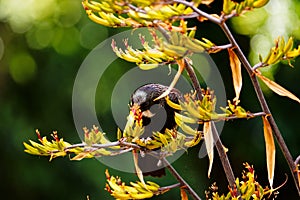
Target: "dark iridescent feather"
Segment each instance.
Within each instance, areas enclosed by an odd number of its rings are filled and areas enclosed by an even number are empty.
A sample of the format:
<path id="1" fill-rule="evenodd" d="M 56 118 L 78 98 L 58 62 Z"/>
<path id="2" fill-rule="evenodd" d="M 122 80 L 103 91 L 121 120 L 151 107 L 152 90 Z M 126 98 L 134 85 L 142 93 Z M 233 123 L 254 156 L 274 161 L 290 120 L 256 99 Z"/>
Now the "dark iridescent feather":
<path id="1" fill-rule="evenodd" d="M 143 115 L 143 126 L 145 126 L 145 133 L 141 136 L 145 138 L 151 137 L 153 131 L 159 131 L 160 133 L 164 133 L 166 129 L 172 129 L 176 128 L 176 123 L 174 117 L 176 111 L 167 104 L 165 98 L 153 101 L 158 97 L 164 92 L 168 89 L 168 87 L 160 84 L 147 84 L 135 90 L 131 97 L 130 106 L 136 105 L 140 106 L 141 111 L 154 110 L 154 116 L 150 118 Z M 143 157 L 139 156 L 139 166 L 143 172 L 144 176 L 150 175 L 155 177 L 159 177 L 165 175 L 165 169 L 157 166 L 158 160 L 150 155 L 146 155 Z M 181 97 L 181 93 L 176 89 L 174 87 L 168 95 L 170 100 L 177 103 Z M 154 123 L 161 124 L 160 126 L 153 126 Z M 154 109 L 151 109 L 151 107 L 155 107 Z M 155 105 L 160 105 L 156 107 Z M 153 124 L 149 123 L 153 122 Z"/>

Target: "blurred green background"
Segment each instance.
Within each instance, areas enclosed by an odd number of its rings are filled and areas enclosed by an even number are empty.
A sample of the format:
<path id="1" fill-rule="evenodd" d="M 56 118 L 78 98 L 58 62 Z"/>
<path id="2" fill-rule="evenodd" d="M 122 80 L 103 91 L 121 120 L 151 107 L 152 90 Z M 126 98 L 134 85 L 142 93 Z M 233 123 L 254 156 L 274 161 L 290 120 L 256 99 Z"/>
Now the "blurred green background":
<path id="1" fill-rule="evenodd" d="M 0 0 L 0 134 L 2 143 L 0 147 L 1 157 L 1 188 L 5 195 L 11 199 L 86 199 L 87 194 L 92 199 L 110 199 L 108 192 L 104 191 L 105 181 L 104 171 L 107 167 L 94 159 L 70 162 L 68 158 L 59 158 L 49 162 L 48 158 L 26 155 L 22 142 L 30 140 L 36 140 L 35 129 L 39 129 L 42 134 L 50 137 L 50 133 L 54 130 L 67 141 L 75 143 L 80 142 L 72 118 L 72 89 L 77 71 L 86 56 L 97 44 L 116 33 L 125 29 L 111 29 L 96 24 L 88 19 L 79 0 L 45 0 L 41 2 L 36 0 Z M 257 61 L 258 54 L 266 55 L 276 36 L 294 36 L 298 45 L 300 38 L 300 3 L 296 0 L 271 0 L 266 7 L 230 21 L 230 25 L 243 50 L 254 65 Z M 265 158 L 265 151 L 261 119 L 252 119 L 226 122 L 221 137 L 225 146 L 230 149 L 228 154 L 235 173 L 238 177 L 243 169 L 242 162 L 248 162 L 254 165 L 258 179 L 262 185 L 268 185 Z M 207 179 L 208 159 L 197 159 L 199 147 L 195 147 L 173 164 L 176 169 L 198 193 L 204 199 L 204 192 L 213 182 L 217 182 L 220 188 L 226 189 L 226 180 L 218 158 L 215 158 L 211 179 Z M 293 156 L 299 155 L 300 149 L 299 119 L 300 105 L 289 99 L 278 96 L 265 89 L 267 100 L 280 129 Z M 96 108 L 106 133 L 115 133 L 116 129 L 110 109 L 111 92 L 115 83 L 133 65 L 118 60 L 106 72 L 99 85 L 98 99 Z M 283 63 L 266 70 L 265 74 L 300 97 L 300 58 L 293 63 L 294 69 Z M 281 185 L 285 179 L 285 173 L 289 176 L 288 183 L 281 188 L 278 199 L 298 199 L 289 170 L 281 152 L 277 148 L 274 187 Z M 227 42 L 219 27 L 207 21 L 199 25 L 197 37 L 205 37 L 218 44 L 226 44 Z M 226 90 L 228 99 L 232 99 L 234 95 L 226 51 L 212 56 L 220 70 L 224 81 L 229 86 Z M 254 112 L 261 111 L 246 72 L 245 75 L 241 97 L 243 107 Z M 110 169 L 111 174 L 123 176 L 125 181 L 136 180 L 136 176 Z M 216 10 L 205 7 L 203 9 L 218 14 L 222 6 L 218 0 L 210 6 Z M 175 190 L 155 199 L 179 198 L 179 191 Z M 170 175 L 158 181 L 162 186 L 177 182 Z M 192 20 L 191 25 L 198 23 Z"/>

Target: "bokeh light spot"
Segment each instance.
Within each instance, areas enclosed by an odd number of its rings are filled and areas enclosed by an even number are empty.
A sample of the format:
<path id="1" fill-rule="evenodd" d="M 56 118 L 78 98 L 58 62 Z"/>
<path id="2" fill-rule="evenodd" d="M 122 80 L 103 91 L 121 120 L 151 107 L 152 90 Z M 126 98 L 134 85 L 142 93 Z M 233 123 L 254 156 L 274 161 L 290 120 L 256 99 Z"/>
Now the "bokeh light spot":
<path id="1" fill-rule="evenodd" d="M 54 30 L 53 24 L 50 22 L 46 21 L 44 22 L 39 24 L 36 28 L 32 29 L 26 33 L 26 38 L 28 43 L 31 48 L 37 49 L 41 49 L 49 46 L 55 35 Z"/>
<path id="2" fill-rule="evenodd" d="M 14 81 L 18 83 L 23 84 L 27 82 L 33 78 L 36 72 L 36 68 L 37 68 L 35 61 L 32 57 L 32 56 L 26 53 L 20 53 L 13 56 L 9 66 L 9 71 Z"/>
<path id="3" fill-rule="evenodd" d="M 99 24 L 89 23 L 88 23 L 81 29 L 80 34 L 80 42 L 81 46 L 88 49 L 92 49 L 101 42 L 108 37 L 108 31 L 106 27 L 98 25 Z"/>
<path id="4" fill-rule="evenodd" d="M 56 52 L 60 54 L 67 55 L 71 55 L 75 53 L 78 49 L 80 46 L 78 40 L 79 42 L 79 32 L 76 28 L 72 27 L 73 28 L 57 28 L 56 31 L 55 36 L 56 36 L 53 41 L 52 45 Z"/>
<path id="5" fill-rule="evenodd" d="M 43 19 L 48 16 L 49 16 L 53 13 L 55 6 L 55 0 L 44 0 L 41 4 L 41 2 L 37 0 L 23 1 L 20 4 L 20 1 L 16 0 L 4 0 L 0 1 L 0 20 L 4 20 L 8 22 L 9 22 L 11 28 L 14 32 L 19 33 L 24 33 L 30 29 L 36 22 Z"/>
<path id="6" fill-rule="evenodd" d="M 233 27 L 235 31 L 236 32 L 243 35 L 252 35 L 256 34 L 260 26 L 264 23 L 268 16 L 267 13 L 264 8 L 260 8 L 262 9 L 256 9 L 250 12 L 245 13 L 244 16 L 243 16 L 232 18 L 232 21 Z"/>
<path id="7" fill-rule="evenodd" d="M 62 26 L 63 27 L 70 27 L 74 25 L 80 20 L 81 16 L 81 4 L 78 3 L 78 1 L 68 1 L 64 0 L 66 1 L 59 1 L 59 3 L 57 5 L 57 12 L 55 12 L 55 18 L 58 24 Z"/>

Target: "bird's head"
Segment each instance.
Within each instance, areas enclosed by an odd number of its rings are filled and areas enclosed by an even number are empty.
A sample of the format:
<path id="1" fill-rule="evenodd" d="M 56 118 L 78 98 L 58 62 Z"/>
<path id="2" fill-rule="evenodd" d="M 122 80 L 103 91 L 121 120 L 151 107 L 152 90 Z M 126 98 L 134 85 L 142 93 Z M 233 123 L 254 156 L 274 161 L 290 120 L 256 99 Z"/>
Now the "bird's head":
<path id="1" fill-rule="evenodd" d="M 151 118 L 157 114 L 150 111 L 151 107 L 158 104 L 162 109 L 163 107 L 166 118 L 166 124 L 162 127 L 167 128 L 173 128 L 175 125 L 174 118 L 174 114 L 175 110 L 168 106 L 165 99 L 163 98 L 156 100 L 155 99 L 168 89 L 168 87 L 160 84 L 147 84 L 142 86 L 135 90 L 131 96 L 130 105 L 130 109 L 131 113 L 134 117 L 134 118 L 139 124 L 143 126 L 147 126 L 151 122 Z M 169 96 L 170 100 L 177 103 L 181 95 L 177 89 L 172 89 L 168 96 Z"/>

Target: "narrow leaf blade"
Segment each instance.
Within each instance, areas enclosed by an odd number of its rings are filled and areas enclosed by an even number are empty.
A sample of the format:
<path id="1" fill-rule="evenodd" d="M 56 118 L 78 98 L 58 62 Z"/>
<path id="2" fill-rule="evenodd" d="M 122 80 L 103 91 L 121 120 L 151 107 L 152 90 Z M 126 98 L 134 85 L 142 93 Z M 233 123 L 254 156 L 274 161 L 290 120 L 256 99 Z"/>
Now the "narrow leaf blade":
<path id="1" fill-rule="evenodd" d="M 179 67 L 177 72 L 174 77 L 168 89 L 164 92 L 158 97 L 155 99 L 153 100 L 155 101 L 165 97 L 168 96 L 168 95 L 175 86 L 179 79 L 185 67 L 185 63 L 183 62 L 186 62 L 182 59 L 183 60 L 177 60 L 178 67 Z"/>
<path id="2" fill-rule="evenodd" d="M 242 86 L 242 80 L 241 67 L 241 63 L 239 59 L 232 49 L 230 48 L 228 49 L 230 64 L 232 73 L 233 83 L 235 91 L 236 96 L 235 99 L 238 100 L 240 95 L 240 93 Z"/>
<path id="3" fill-rule="evenodd" d="M 212 136 L 211 122 L 205 122 L 203 127 L 204 137 L 206 148 L 208 155 L 209 160 L 208 177 L 210 177 L 210 175 L 212 167 L 214 155 L 213 149 L 214 145 L 213 134 Z"/>
<path id="4" fill-rule="evenodd" d="M 271 80 L 258 73 L 255 74 L 270 88 L 270 89 L 277 94 L 283 96 L 289 97 L 289 98 L 294 100 L 298 102 L 299 103 L 300 103 L 300 99 L 290 92 L 278 84 Z"/>
<path id="5" fill-rule="evenodd" d="M 147 188 L 146 183 L 145 183 L 142 170 L 140 168 L 138 165 L 138 152 L 137 154 L 136 150 L 131 151 L 133 152 L 133 157 L 135 168 L 136 173 L 140 181 L 143 185 L 146 190 Z"/>
<path id="6" fill-rule="evenodd" d="M 185 190 L 182 188 L 180 188 L 181 198 L 181 200 L 188 200 L 188 197 Z"/>
<path id="7" fill-rule="evenodd" d="M 275 146 L 272 131 L 271 127 L 267 118 L 266 117 L 262 117 L 263 119 L 264 131 L 264 135 L 266 147 L 267 166 L 268 174 L 268 178 L 270 185 L 271 189 L 273 186 L 273 182 L 275 166 Z"/>

